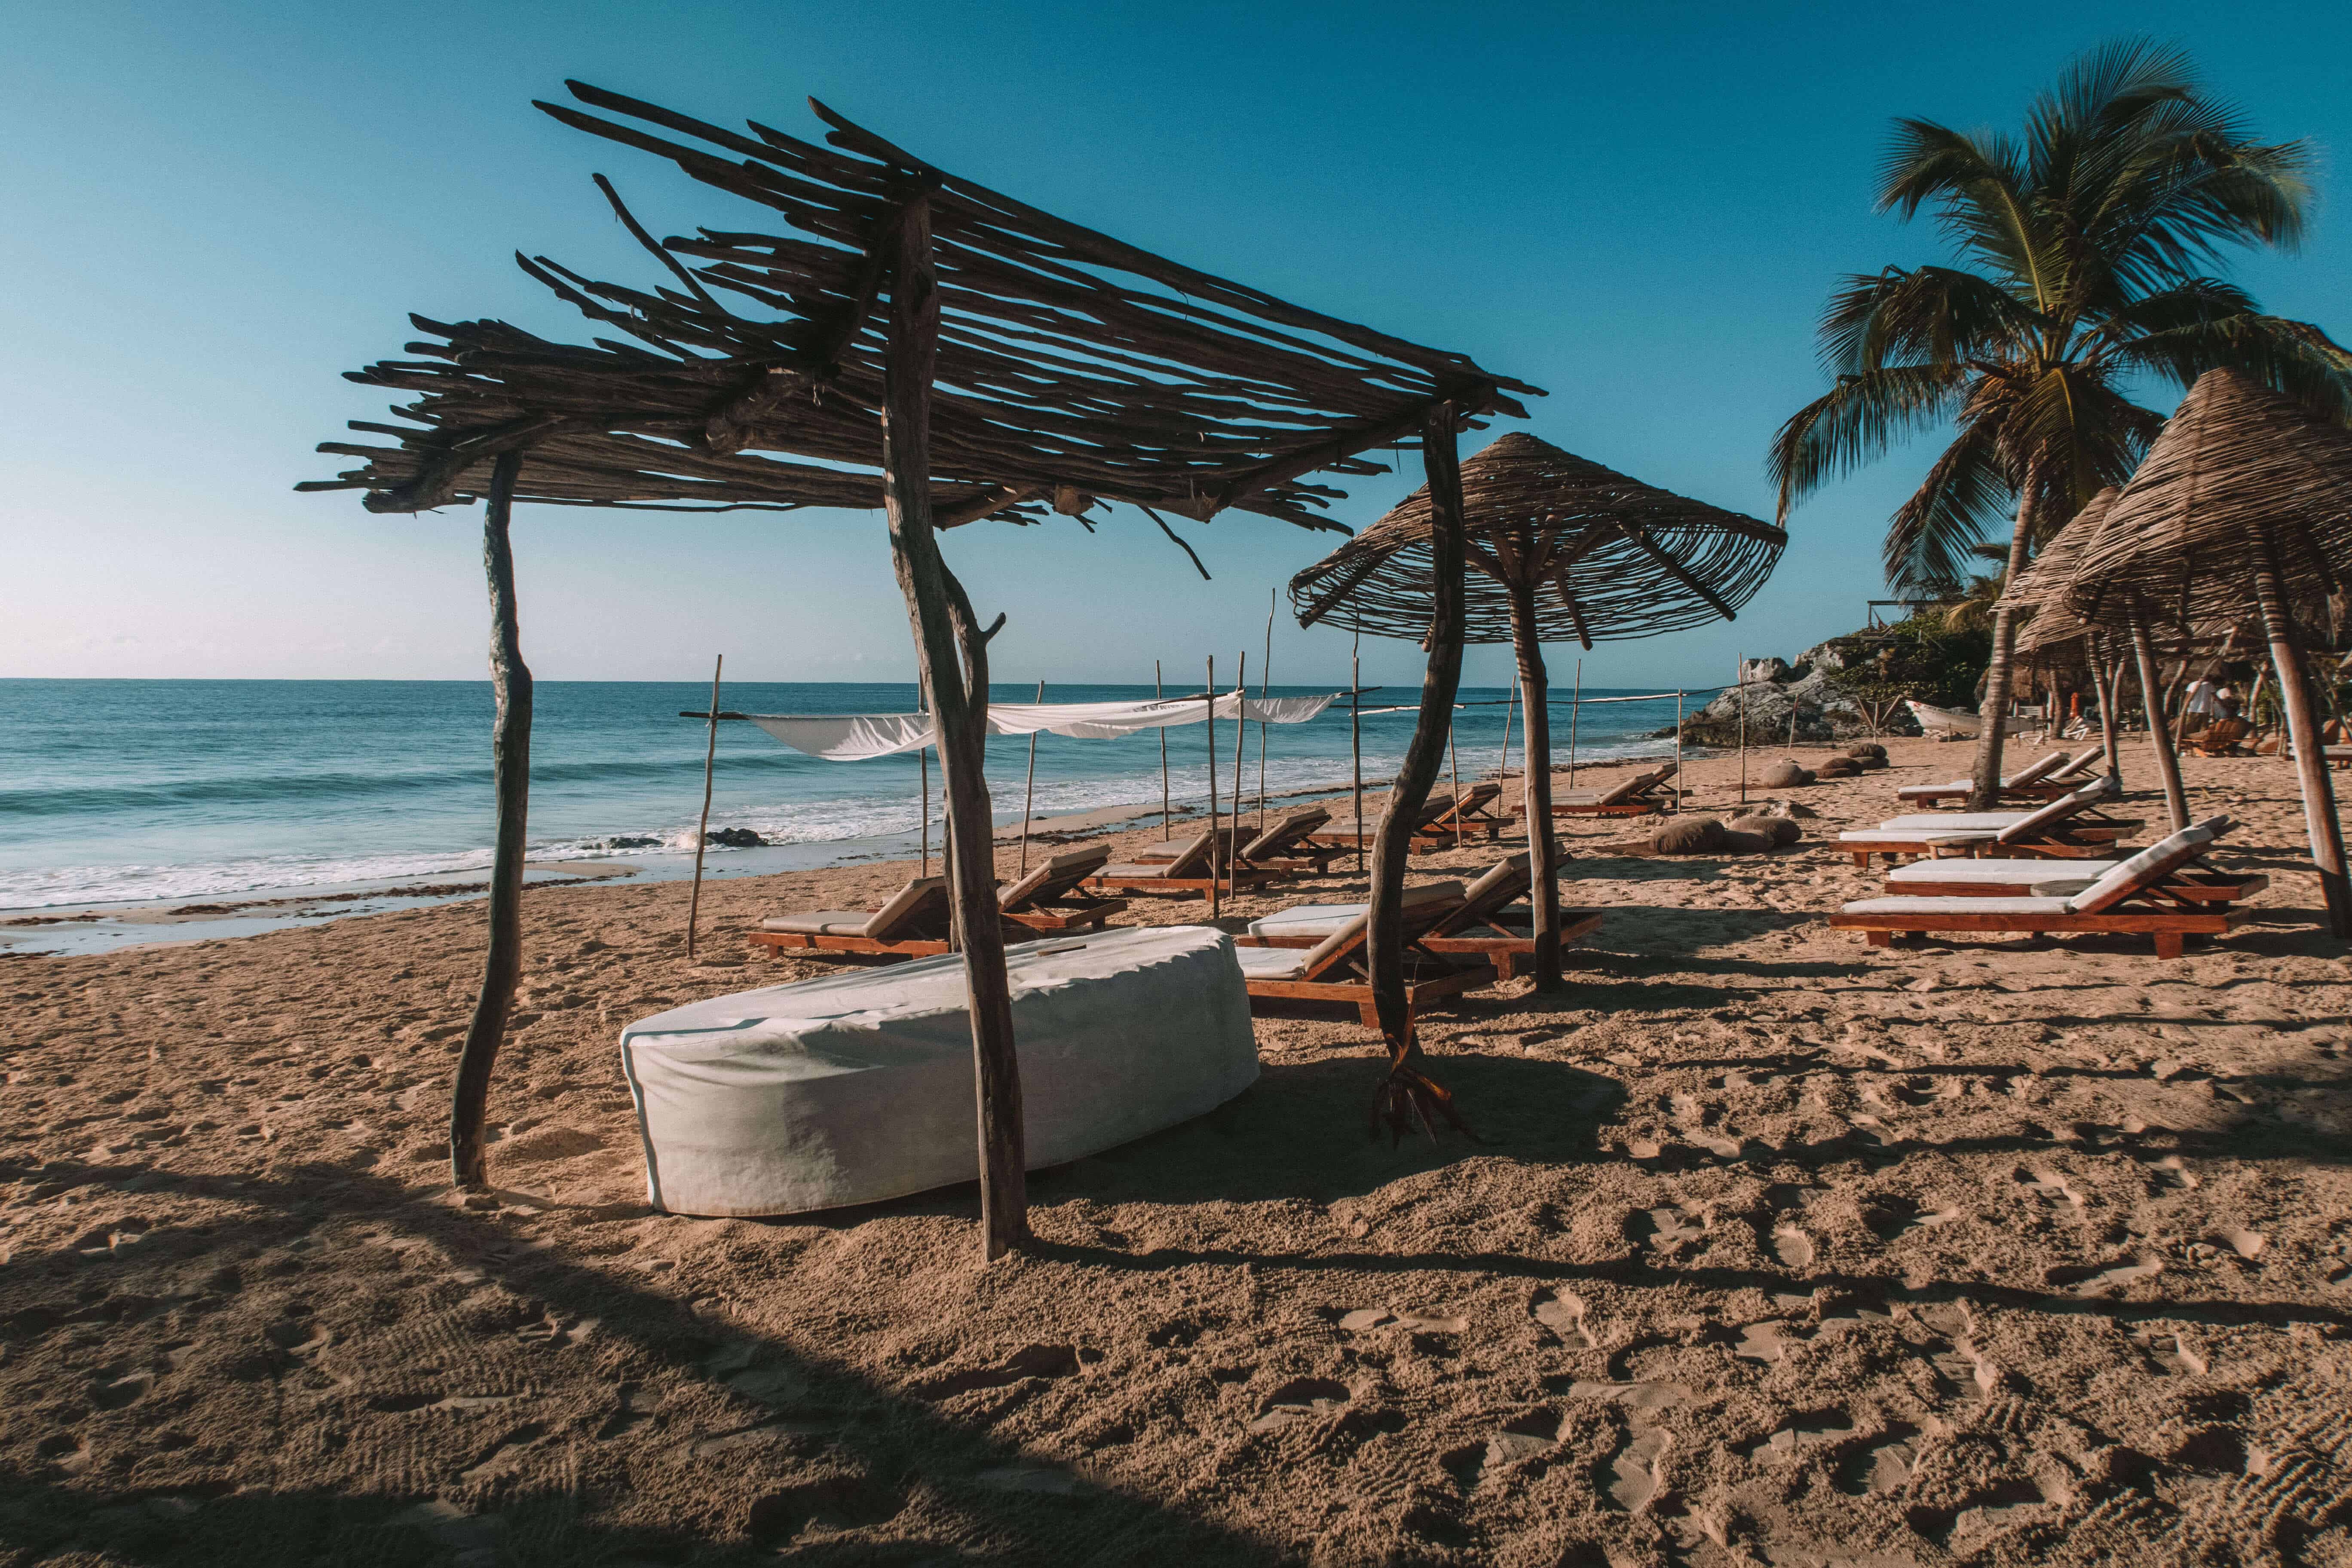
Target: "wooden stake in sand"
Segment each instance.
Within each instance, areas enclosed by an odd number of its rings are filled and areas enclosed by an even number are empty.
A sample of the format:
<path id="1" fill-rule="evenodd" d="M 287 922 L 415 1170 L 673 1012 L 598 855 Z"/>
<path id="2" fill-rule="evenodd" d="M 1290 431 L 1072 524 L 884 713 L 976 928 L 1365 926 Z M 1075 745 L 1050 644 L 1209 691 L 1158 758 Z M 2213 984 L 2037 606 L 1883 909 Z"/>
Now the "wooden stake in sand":
<path id="1" fill-rule="evenodd" d="M 2154 652 L 2145 618 L 2135 614 L 2128 626 L 2149 726 L 2150 739 L 2173 832 L 2178 832 L 2188 826 L 2188 811 L 2183 783 L 2168 719 Z"/>
<path id="2" fill-rule="evenodd" d="M 1172 842 L 1172 820 L 1171 803 L 1167 733 L 1167 726 L 1159 727 L 1159 742 L 1162 773 L 1163 815 L 1163 842 Z M 1164 700 L 1160 660 L 1155 658 L 1155 700 Z"/>
<path id="3" fill-rule="evenodd" d="M 1461 796 L 1461 790 L 1455 731 L 1458 727 L 1458 705 L 1456 706 L 1457 722 L 1449 724 L 1447 738 L 1447 747 L 1452 785 L 1457 808 L 1454 813 L 1455 846 L 1457 851 L 1462 847 L 1465 829 L 1458 805 Z"/>
<path id="4" fill-rule="evenodd" d="M 2333 935 L 2352 938 L 2352 881 L 2347 881 L 2345 851 L 2317 713 L 2286 605 L 2276 545 L 2267 527 L 2259 531 L 2252 583 L 2279 687 L 2287 742 L 2293 749 L 2297 768 L 2307 833 Z"/>
<path id="5" fill-rule="evenodd" d="M 1351 656 L 1351 749 L 1353 790 L 1354 830 L 1357 851 L 1357 871 L 1361 876 L 1366 870 L 1363 820 L 1364 805 L 1360 737 L 1360 703 L 1361 692 L 1360 647 L 1361 632 L 1358 630 Z"/>
<path id="6" fill-rule="evenodd" d="M 1268 721 L 1262 716 L 1260 725 L 1259 773 L 1260 778 L 1257 831 L 1262 835 L 1265 828 L 1266 808 L 1266 769 Z M 1269 611 L 1261 679 L 1261 702 L 1270 699 L 1271 639 L 1275 621 L 1277 590 L 1269 589 Z"/>
<path id="7" fill-rule="evenodd" d="M 512 499 L 524 455 L 520 448 L 499 454 L 494 463 L 485 514 L 484 556 L 493 622 L 489 663 L 496 705 L 493 752 L 496 826 L 488 904 L 489 939 L 481 986 L 459 1056 L 451 1110 L 450 1149 L 452 1180 L 462 1190 L 488 1190 L 483 1139 L 488 1088 L 509 1016 L 521 963 L 520 901 L 526 841 L 533 682 L 521 654 L 509 530 Z"/>
<path id="8" fill-rule="evenodd" d="M 686 952 L 689 963 L 695 960 L 698 929 L 699 888 L 702 878 L 715 768 L 715 750 L 718 717 L 720 706 L 720 677 L 723 667 L 723 654 L 717 657 L 710 700 L 706 755 L 705 787 L 698 826 L 694 877 L 689 906 L 689 918 Z"/>
<path id="9" fill-rule="evenodd" d="M 1679 688 L 1676 693 L 1677 708 L 1677 722 L 1675 728 L 1675 769 L 1674 791 L 1674 811 L 1680 816 L 1683 807 L 1682 767 L 1684 755 L 1685 695 Z"/>
<path id="10" fill-rule="evenodd" d="M 1581 661 L 1580 658 L 1576 662 L 1571 709 L 1571 723 L 1569 753 L 1569 786 L 1573 788 L 1575 781 L 1579 723 L 1580 716 L 1580 681 Z"/>
<path id="11" fill-rule="evenodd" d="M 1037 742 L 1037 731 L 1032 731 L 1029 739 L 1026 782 L 1024 787 L 1024 809 L 1019 858 L 1019 874 L 1025 877 L 1026 858 L 1034 805 L 1034 763 Z M 1037 685 L 1035 701 L 1042 704 L 1045 684 L 1041 680 Z"/>
<path id="12" fill-rule="evenodd" d="M 1234 855 L 1228 862 L 1228 878 L 1238 862 L 1238 851 L 1242 845 L 1239 809 L 1243 788 L 1244 754 L 1247 725 L 1244 716 L 1246 699 L 1246 650 L 1239 655 L 1238 699 L 1236 718 L 1235 753 L 1231 817 L 1231 837 Z"/>
<path id="13" fill-rule="evenodd" d="M 1747 803 L 1746 710 L 1744 655 L 1736 654 L 1736 679 L 1735 689 L 1738 699 L 1738 714 L 1739 761 L 1739 800 L 1742 805 Z"/>
<path id="14" fill-rule="evenodd" d="M 928 780 L 928 767 L 929 747 L 919 747 L 919 808 L 921 853 L 921 875 L 927 879 L 929 874 L 929 802 Z"/>

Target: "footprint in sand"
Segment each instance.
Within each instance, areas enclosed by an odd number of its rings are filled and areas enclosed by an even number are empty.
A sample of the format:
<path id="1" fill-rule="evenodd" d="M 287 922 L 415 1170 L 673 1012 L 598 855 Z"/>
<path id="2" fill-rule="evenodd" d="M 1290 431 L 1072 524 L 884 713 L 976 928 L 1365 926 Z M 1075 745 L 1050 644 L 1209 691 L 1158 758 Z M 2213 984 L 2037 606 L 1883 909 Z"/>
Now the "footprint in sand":
<path id="1" fill-rule="evenodd" d="M 1760 1462 L 1782 1462 L 1795 1458 L 1801 1450 L 1840 1440 L 1853 1432 L 1853 1421 L 1843 1410 L 1826 1409 L 1796 1415 L 1779 1429 L 1740 1450 L 1746 1458 Z"/>
<path id="2" fill-rule="evenodd" d="M 2069 1265 L 2054 1267 L 2045 1270 L 2044 1278 L 2047 1284 L 2068 1289 L 2078 1297 L 2094 1298 L 2117 1292 L 2139 1281 L 2151 1279 L 2163 1271 L 2162 1259 L 2150 1255 L 2137 1255 L 2123 1261 L 2102 1264 Z"/>
<path id="3" fill-rule="evenodd" d="M 1841 1490 L 1855 1496 L 1885 1496 L 1897 1491 L 1910 1480 L 1916 1464 L 1916 1440 L 1920 1429 L 1900 1422 L 1891 1424 L 1878 1438 L 1850 1456 L 1838 1468 L 1836 1481 Z"/>
<path id="4" fill-rule="evenodd" d="M 2158 1370 L 2171 1375 L 2201 1374 L 2210 1370 L 2210 1361 L 2187 1338 L 2177 1331 L 2145 1325 L 2134 1333 L 2134 1342 Z"/>
<path id="5" fill-rule="evenodd" d="M 1538 1322 L 1551 1332 L 1565 1345 L 1572 1349 L 1599 1349 L 1601 1342 L 1588 1326 L 1588 1304 L 1571 1290 L 1555 1289 L 1538 1292 L 1531 1305 L 1531 1313 Z"/>
<path id="6" fill-rule="evenodd" d="M 2082 1219 L 2085 1205 L 2083 1199 L 2062 1174 L 2046 1170 L 2036 1170 L 2021 1167 L 2014 1173 L 2014 1180 L 2046 1206 L 2063 1211 L 2072 1218 Z"/>
<path id="7" fill-rule="evenodd" d="M 2187 1169 L 2181 1156 L 2171 1153 L 2153 1163 L 2153 1178 L 2159 1188 L 2172 1188 L 2185 1191 L 2196 1189 L 2201 1183 L 2201 1179 Z"/>
<path id="8" fill-rule="evenodd" d="M 1816 1256 L 1816 1250 L 1810 1237 L 1801 1229 L 1793 1226 L 1784 1225 L 1775 1228 L 1771 1234 L 1772 1249 L 1782 1266 L 1791 1269 L 1802 1269 L 1811 1266 Z"/>
<path id="9" fill-rule="evenodd" d="M 1792 1342 L 1785 1336 L 1791 1331 L 1791 1326 L 1784 1321 L 1774 1320 L 1743 1325 L 1740 1329 L 1740 1340 L 1732 1351 L 1736 1358 L 1753 1361 L 1765 1364 L 1777 1363 L 1786 1359 Z"/>
<path id="10" fill-rule="evenodd" d="M 2217 1232 L 2208 1238 L 2210 1245 L 2228 1247 L 2241 1258 L 2251 1260 L 2258 1257 L 2267 1247 L 2267 1239 L 2259 1233 L 2241 1227 L 2232 1227 Z"/>
<path id="11" fill-rule="evenodd" d="M 1349 1388 L 1331 1379 L 1298 1378 L 1286 1383 L 1268 1394 L 1261 1405 L 1260 1413 L 1245 1428 L 1252 1433 L 1269 1432 L 1302 1420 L 1328 1415 L 1344 1407 L 1352 1397 Z"/>
<path id="12" fill-rule="evenodd" d="M 1660 1465 L 1670 1445 L 1670 1435 L 1662 1428 L 1630 1426 L 1610 1461 L 1605 1492 L 1617 1508 L 1630 1513 L 1640 1512 L 1654 1499 L 1660 1489 Z"/>
<path id="13" fill-rule="evenodd" d="M 1666 1258 L 1704 1246 L 1706 1237 L 1704 1210 L 1696 1205 L 1682 1205 L 1636 1213 L 1629 1217 L 1624 1227 L 1629 1240 L 1646 1245 Z"/>

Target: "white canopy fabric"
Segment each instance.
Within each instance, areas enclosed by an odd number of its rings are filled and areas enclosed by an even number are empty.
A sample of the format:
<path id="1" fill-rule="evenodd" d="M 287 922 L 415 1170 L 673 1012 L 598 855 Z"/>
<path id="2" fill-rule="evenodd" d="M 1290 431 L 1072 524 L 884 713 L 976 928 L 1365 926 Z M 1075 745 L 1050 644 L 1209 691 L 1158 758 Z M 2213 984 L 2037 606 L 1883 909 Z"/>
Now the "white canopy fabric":
<path id="1" fill-rule="evenodd" d="M 1265 723 L 1299 723 L 1314 719 L 1336 699 L 1331 695 L 1260 700 L 1232 691 L 1209 701 L 1201 697 L 1084 703 L 991 703 L 988 713 L 989 730 L 993 734 L 1024 735 L 1044 731 L 1077 739 L 1113 739 L 1154 729 L 1202 722 L 1210 717 Z M 841 715 L 750 715 L 751 720 L 775 739 L 807 754 L 835 762 L 859 761 L 908 752 L 936 743 L 933 722 L 928 713 Z"/>

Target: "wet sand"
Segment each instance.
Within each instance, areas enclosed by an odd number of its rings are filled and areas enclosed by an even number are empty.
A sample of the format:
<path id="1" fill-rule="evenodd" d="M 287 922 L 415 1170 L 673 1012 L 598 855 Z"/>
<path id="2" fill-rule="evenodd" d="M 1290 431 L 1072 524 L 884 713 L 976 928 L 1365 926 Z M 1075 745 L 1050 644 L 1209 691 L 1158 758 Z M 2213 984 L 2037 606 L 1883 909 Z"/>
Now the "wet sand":
<path id="1" fill-rule="evenodd" d="M 743 933 L 776 909 L 871 906 L 912 873 L 903 862 L 730 879 L 704 889 L 704 964 L 684 963 L 682 883 L 546 888 L 524 900 L 530 968 L 492 1103 L 497 1208 L 453 1202 L 443 1164 L 446 1080 L 481 963 L 478 901 L 355 918 L 241 939 L 0 963 L 9 1002 L 0 1136 L 0 1563 L 518 1562 L 1831 1563 L 2352 1561 L 2352 974 L 2320 925 L 2290 769 L 2275 761 L 2186 761 L 2195 806 L 2242 817 L 2221 859 L 2271 872 L 2252 923 L 2171 963 L 2126 939 L 2009 940 L 1874 952 L 1818 917 L 1880 886 L 1821 840 L 1895 812 L 1895 787 L 1965 773 L 1968 749 L 1908 742 L 1891 770 L 1778 795 L 1818 815 L 1795 849 L 1748 859 L 1577 858 L 1575 901 L 1608 912 L 1554 998 L 1511 983 L 1428 1016 L 1424 1038 L 1480 1141 L 1368 1139 L 1378 1050 L 1351 1016 L 1262 1015 L 1260 1084 L 1210 1117 L 1032 1179 L 1034 1252 L 977 1268 L 971 1187 L 853 1212 L 761 1223 L 652 1215 L 613 1042 L 626 1021 L 690 999 L 830 971 L 744 956 Z M 1339 868 L 1228 905 L 1226 926 L 1286 903 L 1362 896 Z M 1727 816 L 1734 761 L 1694 763 L 1692 809 Z M 1139 900 L 1123 921 L 1198 923 L 1202 902 Z M 1475 872 L 1494 848 L 1415 858 L 1416 878 Z M 1623 824 L 1569 822 L 1571 850 L 1629 837 Z M 2161 817 L 2146 792 L 2116 814 Z"/>

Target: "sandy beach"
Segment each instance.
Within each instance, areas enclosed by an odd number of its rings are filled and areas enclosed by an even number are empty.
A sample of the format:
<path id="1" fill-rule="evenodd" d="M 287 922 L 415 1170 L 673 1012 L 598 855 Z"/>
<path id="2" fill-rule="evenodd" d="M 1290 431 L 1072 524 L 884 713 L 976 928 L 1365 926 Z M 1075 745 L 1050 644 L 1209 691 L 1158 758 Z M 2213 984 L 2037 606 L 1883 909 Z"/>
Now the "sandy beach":
<path id="1" fill-rule="evenodd" d="M 1572 902 L 1608 912 L 1554 999 L 1511 982 L 1428 1016 L 1424 1040 L 1479 1141 L 1368 1139 L 1378 1042 L 1349 1016 L 1261 1015 L 1261 1082 L 1212 1116 L 1031 1179 L 1035 1249 L 982 1270 L 971 1186 L 857 1211 L 758 1223 L 652 1214 L 614 1042 L 629 1020 L 693 999 L 830 972 L 828 964 L 746 957 L 745 931 L 780 909 L 872 906 L 913 873 L 903 862 L 731 879 L 704 889 L 702 964 L 683 960 L 684 883 L 537 887 L 525 897 L 525 988 L 492 1099 L 494 1207 L 464 1205 L 446 1185 L 446 1082 L 481 965 L 479 901 L 336 920 L 253 937 L 0 963 L 9 1003 L 0 1152 L 0 1460 L 12 1479 L 0 1563 L 876 1563 L 1718 1564 L 2352 1561 L 2352 973 L 2320 925 L 2292 771 L 2275 760 L 2185 761 L 2195 809 L 2241 818 L 2220 859 L 2271 873 L 2247 927 L 2161 963 L 2142 939 L 1999 940 L 1875 952 L 1819 917 L 1880 887 L 1822 840 L 1896 812 L 1895 787 L 1966 773 L 1969 749 L 1898 741 L 1890 770 L 1772 795 L 1814 814 L 1804 843 L 1773 857 L 1645 860 L 1597 854 L 1624 826 L 1569 820 Z M 1228 903 L 1225 928 L 1286 903 L 1363 896 L 1341 868 Z M 1735 759 L 1691 765 L 1689 810 L 1730 816 Z M 2125 816 L 2161 820 L 2145 747 L 2132 748 Z M 1200 923 L 1199 900 L 1137 900 L 1121 923 Z M 1415 859 L 1416 879 L 1475 870 L 1497 854 L 1478 847 Z"/>

